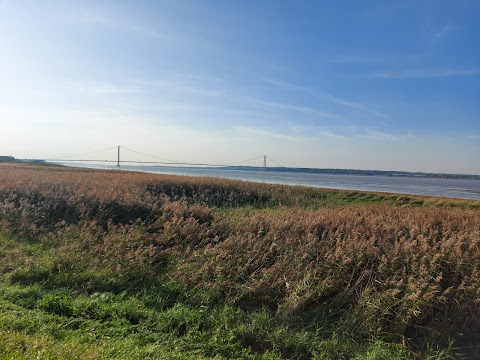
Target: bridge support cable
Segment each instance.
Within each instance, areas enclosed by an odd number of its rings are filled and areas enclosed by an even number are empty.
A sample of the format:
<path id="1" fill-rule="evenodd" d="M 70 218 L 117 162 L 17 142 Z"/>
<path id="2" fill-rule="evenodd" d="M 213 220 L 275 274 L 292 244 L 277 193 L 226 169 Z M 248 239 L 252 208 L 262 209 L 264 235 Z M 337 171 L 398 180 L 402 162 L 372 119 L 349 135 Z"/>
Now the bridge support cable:
<path id="1" fill-rule="evenodd" d="M 226 163 L 219 164 L 219 165 L 224 166 L 228 166 L 241 163 L 257 160 L 261 159 L 263 157 L 261 156 L 255 158 L 244 160 L 238 161 Z"/>
<path id="2" fill-rule="evenodd" d="M 152 155 L 151 155 L 134 150 L 122 146 L 123 149 L 134 153 L 148 157 L 166 162 L 166 163 L 177 164 L 182 163 L 181 161 L 168 159 L 163 158 Z"/>
<path id="3" fill-rule="evenodd" d="M 288 168 L 287 167 L 280 164 L 274 160 L 269 157 L 266 157 L 268 160 L 274 163 L 280 167 L 284 168 Z"/>
<path id="4" fill-rule="evenodd" d="M 66 159 L 74 157 L 84 156 L 106 151 L 111 150 L 117 148 L 117 146 L 113 146 L 108 148 L 97 150 L 89 152 L 72 155 L 62 156 L 47 158 L 43 160 L 48 161 L 60 161 L 59 159 L 63 160 Z M 76 161 L 80 161 L 78 160 L 73 160 Z"/>

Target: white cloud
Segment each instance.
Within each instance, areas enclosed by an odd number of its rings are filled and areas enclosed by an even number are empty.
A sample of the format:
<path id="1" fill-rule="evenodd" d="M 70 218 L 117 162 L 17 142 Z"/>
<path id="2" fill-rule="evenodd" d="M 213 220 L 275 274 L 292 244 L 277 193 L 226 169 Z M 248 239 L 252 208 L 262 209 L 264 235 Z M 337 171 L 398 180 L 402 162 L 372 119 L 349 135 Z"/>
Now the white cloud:
<path id="1" fill-rule="evenodd" d="M 339 55 L 333 58 L 329 62 L 332 64 L 344 65 L 345 64 L 371 64 L 388 63 L 392 63 L 409 62 L 417 60 L 426 56 L 426 53 L 414 53 L 408 54 L 347 54 Z"/>
<path id="2" fill-rule="evenodd" d="M 300 141 L 304 140 L 300 137 L 293 136 L 281 133 L 271 131 L 267 130 L 249 127 L 241 126 L 235 126 L 237 127 L 233 127 L 233 130 L 237 132 L 258 135 L 265 137 L 275 138 L 278 139 L 292 141 Z"/>
<path id="3" fill-rule="evenodd" d="M 424 69 L 407 69 L 399 71 L 387 72 L 380 72 L 371 74 L 370 76 L 376 78 L 390 78 L 394 79 L 411 78 L 429 78 L 450 77 L 473 76 L 480 76 L 480 68 L 463 68 L 465 69 L 457 68 L 426 68 Z"/>
<path id="4" fill-rule="evenodd" d="M 264 78 L 266 79 L 262 79 L 263 82 L 269 85 L 280 88 L 302 92 L 306 92 L 311 91 L 311 90 L 305 87 L 285 82 L 280 80 L 274 79 Z"/>
<path id="5" fill-rule="evenodd" d="M 397 141 L 402 140 L 415 139 L 415 135 L 414 134 L 410 132 L 397 134 L 384 132 L 376 130 L 372 130 L 370 129 L 365 132 L 365 133 L 357 135 L 359 136 L 357 137 L 364 138 L 373 140 L 386 141 Z"/>
<path id="6" fill-rule="evenodd" d="M 320 133 L 320 136 L 326 137 L 334 139 L 346 139 L 347 137 L 343 135 L 336 134 L 328 131 L 324 131 Z"/>
<path id="7" fill-rule="evenodd" d="M 173 83 L 164 83 L 163 86 L 170 91 L 175 91 L 197 95 L 209 97 L 225 97 L 226 91 L 223 89 L 209 89 L 204 87 L 192 85 L 184 85 L 172 82 Z"/>
<path id="8" fill-rule="evenodd" d="M 435 43 L 439 41 L 444 37 L 445 37 L 447 33 L 449 33 L 452 29 L 453 27 L 449 24 L 448 24 L 441 29 L 441 30 L 434 33 L 432 39 L 432 43 Z"/>
<path id="9" fill-rule="evenodd" d="M 117 17 L 108 16 L 100 13 L 83 11 L 73 15 L 71 14 L 67 15 L 67 20 L 82 24 L 87 24 L 114 28 L 118 30 L 124 31 L 136 34 L 141 36 L 153 38 L 158 40 L 171 41 L 179 41 L 180 39 L 177 35 L 173 35 L 162 32 L 155 28 L 154 27 Z"/>
<path id="10" fill-rule="evenodd" d="M 284 109 L 299 112 L 311 114 L 319 117 L 333 119 L 342 119 L 339 115 L 331 113 L 318 110 L 314 108 L 285 103 L 274 102 L 262 100 L 251 99 L 251 102 L 262 107 L 267 108 Z"/>
<path id="11" fill-rule="evenodd" d="M 299 125 L 294 125 L 289 127 L 289 130 L 295 133 L 302 133 L 304 132 L 306 128 L 305 125 L 301 124 L 297 124 Z"/>
<path id="12" fill-rule="evenodd" d="M 391 118 L 387 115 L 381 112 L 371 108 L 361 103 L 355 102 L 337 97 L 329 94 L 324 93 L 322 95 L 324 98 L 329 100 L 334 103 L 347 107 L 364 111 L 385 119 L 391 120 Z"/>
<path id="13" fill-rule="evenodd" d="M 366 105 L 358 102 L 353 101 L 338 97 L 327 92 L 320 92 L 309 88 L 296 85 L 285 82 L 279 80 L 269 79 L 264 79 L 263 82 L 270 85 L 292 91 L 301 92 L 307 93 L 316 97 L 322 100 L 349 108 L 360 110 L 377 116 L 386 119 L 391 119 L 389 116 Z"/>
<path id="14" fill-rule="evenodd" d="M 71 83 L 67 84 L 68 88 L 78 92 L 94 94 L 137 94 L 142 92 L 138 87 L 134 87 L 116 84 L 95 82 L 93 80 L 92 82 L 80 83 Z"/>
<path id="15" fill-rule="evenodd" d="M 223 84 L 224 80 L 219 77 L 212 77 L 200 75 L 188 74 L 179 74 L 171 73 L 162 78 L 137 80 L 136 82 L 145 88 L 149 88 L 155 91 L 160 90 L 170 93 L 175 92 L 198 95 L 209 97 L 226 97 L 226 91 Z"/>

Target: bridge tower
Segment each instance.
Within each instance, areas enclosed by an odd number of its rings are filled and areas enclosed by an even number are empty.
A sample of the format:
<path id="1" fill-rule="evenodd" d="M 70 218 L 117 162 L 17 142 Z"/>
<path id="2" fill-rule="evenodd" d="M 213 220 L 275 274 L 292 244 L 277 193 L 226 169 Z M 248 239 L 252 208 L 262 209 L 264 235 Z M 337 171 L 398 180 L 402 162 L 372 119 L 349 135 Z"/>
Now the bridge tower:
<path id="1" fill-rule="evenodd" d="M 120 167 L 120 146 L 117 146 L 117 167 Z"/>
<path id="2" fill-rule="evenodd" d="M 265 172 L 267 164 L 266 161 L 267 157 L 268 156 L 264 155 L 263 169 Z"/>

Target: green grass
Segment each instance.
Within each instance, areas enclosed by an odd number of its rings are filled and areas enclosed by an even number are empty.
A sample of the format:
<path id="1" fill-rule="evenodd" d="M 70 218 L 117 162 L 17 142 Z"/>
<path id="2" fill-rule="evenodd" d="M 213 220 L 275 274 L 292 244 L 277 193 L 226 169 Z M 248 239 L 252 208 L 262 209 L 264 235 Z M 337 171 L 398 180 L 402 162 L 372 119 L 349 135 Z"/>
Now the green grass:
<path id="1" fill-rule="evenodd" d="M 172 307 L 161 310 L 144 299 L 121 294 L 115 295 L 111 293 L 75 294 L 66 290 L 58 291 L 45 290 L 39 285 L 27 286 L 7 286 L 3 288 L 0 303 L 2 313 L 0 320 L 0 333 L 5 334 L 1 342 L 0 348 L 7 358 L 29 358 L 33 355 L 41 354 L 42 358 L 161 358 L 165 357 L 178 358 L 231 358 L 276 359 L 294 356 L 294 358 L 351 358 L 355 356 L 362 359 L 391 358 L 403 358 L 407 355 L 404 349 L 396 345 L 376 343 L 369 346 L 361 345 L 336 335 L 332 337 L 321 337 L 313 330 L 300 330 L 294 319 L 288 321 L 276 319 L 267 309 L 249 312 L 231 306 L 197 307 L 190 304 L 177 303 Z M 372 353 L 386 355 L 383 357 L 372 357 Z"/>

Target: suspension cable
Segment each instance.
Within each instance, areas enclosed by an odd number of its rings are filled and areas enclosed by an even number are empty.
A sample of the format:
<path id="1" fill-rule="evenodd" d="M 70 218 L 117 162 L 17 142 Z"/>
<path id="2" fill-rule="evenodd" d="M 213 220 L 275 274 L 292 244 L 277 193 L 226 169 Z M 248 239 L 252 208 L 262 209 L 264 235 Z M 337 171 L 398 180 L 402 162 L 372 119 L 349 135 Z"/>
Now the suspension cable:
<path id="1" fill-rule="evenodd" d="M 285 168 L 287 167 L 280 164 L 274 160 L 268 157 L 266 158 L 280 167 Z"/>
<path id="2" fill-rule="evenodd" d="M 61 159 L 74 157 L 88 155 L 109 150 L 116 148 L 118 147 L 116 146 L 108 148 L 84 153 L 78 154 L 66 156 L 54 157 L 48 158 L 44 160 L 48 160 Z"/>

